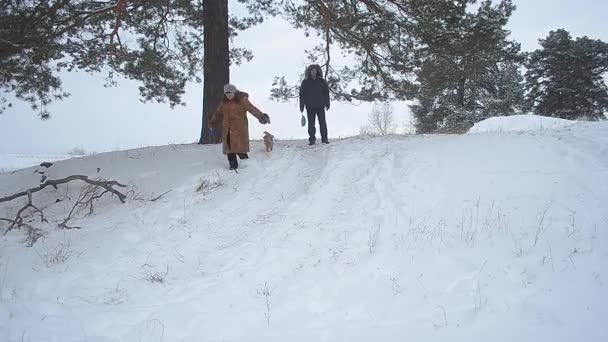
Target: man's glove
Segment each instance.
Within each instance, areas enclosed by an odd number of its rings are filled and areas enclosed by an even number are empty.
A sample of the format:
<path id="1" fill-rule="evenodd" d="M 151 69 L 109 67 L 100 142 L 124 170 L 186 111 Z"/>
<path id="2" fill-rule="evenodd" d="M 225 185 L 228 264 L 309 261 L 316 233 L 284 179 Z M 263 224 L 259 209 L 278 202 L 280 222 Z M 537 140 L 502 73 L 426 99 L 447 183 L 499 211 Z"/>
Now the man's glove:
<path id="1" fill-rule="evenodd" d="M 328 103 L 325 107 L 326 110 L 329 110 L 330 109 L 330 105 Z"/>
<path id="2" fill-rule="evenodd" d="M 263 124 L 268 124 L 270 123 L 270 119 L 268 115 L 267 114 L 263 114 L 261 118 L 259 120 L 260 123 Z"/>

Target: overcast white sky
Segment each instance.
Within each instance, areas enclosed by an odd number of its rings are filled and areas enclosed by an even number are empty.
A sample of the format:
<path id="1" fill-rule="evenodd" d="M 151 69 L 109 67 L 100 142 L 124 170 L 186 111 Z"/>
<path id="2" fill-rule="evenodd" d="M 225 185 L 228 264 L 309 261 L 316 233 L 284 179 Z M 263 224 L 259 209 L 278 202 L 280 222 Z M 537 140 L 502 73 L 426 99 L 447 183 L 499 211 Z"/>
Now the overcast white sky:
<path id="1" fill-rule="evenodd" d="M 55 154 L 65 153 L 75 147 L 98 152 L 172 143 L 189 143 L 197 141 L 200 133 L 202 102 L 202 84 L 190 84 L 185 97 L 188 106 L 171 109 L 165 104 L 143 104 L 139 102 L 137 83 L 122 80 L 117 88 L 103 88 L 101 77 L 79 73 L 65 74 L 64 88 L 73 95 L 48 107 L 54 117 L 44 122 L 25 104 L 17 101 L 13 107 L 0 116 L 0 153 Z M 293 82 L 298 80 L 306 64 L 304 49 L 315 45 L 315 38 L 305 38 L 302 32 L 293 29 L 280 19 L 272 19 L 259 26 L 240 34 L 235 43 L 253 50 L 255 57 L 251 62 L 231 69 L 231 80 L 238 88 L 248 92 L 253 103 L 270 115 L 273 124 L 267 128 L 255 123 L 250 124 L 251 137 L 260 138 L 264 129 L 268 129 L 279 138 L 303 138 L 307 136 L 306 129 L 299 126 L 299 112 L 297 102 L 277 103 L 269 100 L 269 90 L 274 76 L 283 75 Z M 608 0 L 514 0 L 518 8 L 512 17 L 509 26 L 512 32 L 512 38 L 520 42 L 523 50 L 530 51 L 538 48 L 537 39 L 546 37 L 550 30 L 565 28 L 575 37 L 584 35 L 608 42 L 608 26 L 605 22 L 608 11 Z M 366 122 L 371 105 L 365 104 L 358 106 L 333 102 L 327 116 L 330 139 L 357 133 Z M 395 110 L 399 123 L 408 121 L 409 116 L 407 107 L 398 103 Z"/>

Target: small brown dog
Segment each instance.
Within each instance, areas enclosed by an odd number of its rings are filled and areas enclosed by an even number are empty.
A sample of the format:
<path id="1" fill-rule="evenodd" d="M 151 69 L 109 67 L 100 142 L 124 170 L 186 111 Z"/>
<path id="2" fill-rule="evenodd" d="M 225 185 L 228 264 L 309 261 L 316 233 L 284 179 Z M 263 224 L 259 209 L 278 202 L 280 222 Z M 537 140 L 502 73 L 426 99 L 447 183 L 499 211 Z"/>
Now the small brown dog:
<path id="1" fill-rule="evenodd" d="M 266 148 L 266 152 L 271 152 L 273 149 L 273 144 L 274 136 L 266 131 L 264 131 L 264 136 L 263 138 L 264 144 Z"/>

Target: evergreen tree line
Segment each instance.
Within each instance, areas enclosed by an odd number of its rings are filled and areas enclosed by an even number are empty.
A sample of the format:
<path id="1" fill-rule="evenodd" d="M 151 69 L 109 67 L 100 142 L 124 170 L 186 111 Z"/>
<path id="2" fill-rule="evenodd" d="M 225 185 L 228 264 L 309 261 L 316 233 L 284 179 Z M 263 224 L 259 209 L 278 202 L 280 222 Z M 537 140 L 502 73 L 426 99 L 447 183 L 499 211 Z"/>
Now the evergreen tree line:
<path id="1" fill-rule="evenodd" d="M 81 0 L 0 0 L 0 113 L 9 106 L 11 97 L 27 101 L 44 119 L 49 116 L 45 106 L 68 95 L 62 88 L 59 72 L 77 70 L 106 74 L 107 85 L 115 85 L 119 77 L 140 81 L 141 101 L 168 102 L 171 106 L 181 105 L 186 83 L 205 80 L 203 124 L 221 96 L 220 87 L 229 81 L 229 66 L 250 60 L 254 55 L 245 47 L 232 47 L 232 40 L 239 32 L 262 22 L 266 17 L 279 15 L 307 34 L 316 34 L 323 43 L 307 53 L 311 61 L 322 65 L 334 99 L 341 101 L 374 101 L 411 100 L 417 133 L 464 132 L 476 122 L 492 116 L 531 112 L 541 115 L 569 119 L 605 120 L 608 109 L 608 89 L 605 83 L 605 74 L 608 70 L 608 44 L 600 40 L 583 37 L 572 38 L 568 31 L 558 28 L 539 40 L 540 48 L 531 52 L 523 52 L 519 43 L 511 39 L 506 25 L 516 8 L 511 0 L 180 0 L 102 0 L 93 2 Z M 271 97 L 276 100 L 292 100 L 297 93 L 297 85 L 288 83 L 283 76 L 276 76 L 272 84 Z M 338 66 L 331 60 L 332 46 L 355 58 L 354 65 Z M 247 10 L 247 16 L 238 17 L 229 12 L 228 4 L 241 3 Z M 200 142 L 210 142 L 203 134 Z"/>

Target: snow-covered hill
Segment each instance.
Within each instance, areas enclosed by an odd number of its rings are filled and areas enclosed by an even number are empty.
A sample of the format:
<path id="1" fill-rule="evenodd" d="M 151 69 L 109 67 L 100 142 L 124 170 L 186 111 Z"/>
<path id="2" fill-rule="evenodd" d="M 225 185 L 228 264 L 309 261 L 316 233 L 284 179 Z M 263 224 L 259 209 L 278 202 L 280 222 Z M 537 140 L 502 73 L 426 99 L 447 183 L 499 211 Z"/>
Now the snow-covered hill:
<path id="1" fill-rule="evenodd" d="M 50 224 L 32 223 L 48 232 L 30 249 L 23 244 L 24 232 L 16 230 L 0 238 L 0 341 L 180 341 L 608 341 L 608 289 L 608 123 L 576 123 L 551 130 L 432 136 L 394 136 L 337 140 L 328 145 L 308 147 L 304 141 L 277 141 L 272 155 L 266 155 L 260 142 L 254 142 L 250 160 L 243 161 L 239 174 L 229 171 L 219 146 L 178 145 L 101 154 L 57 163 L 48 171 L 51 179 L 77 174 L 114 179 L 129 184 L 129 199 L 125 205 L 110 197 L 96 205 L 94 215 L 75 221 L 81 230 L 58 230 L 56 225 L 70 210 L 69 201 L 52 203 L 66 196 L 66 186 L 38 193 L 34 201 L 46 211 Z M 0 175 L 0 197 L 37 185 L 40 180 L 32 168 Z M 15 212 L 18 202 L 0 206 L 0 218 Z M 79 189 L 73 183 L 67 191 L 73 200 Z M 156 202 L 147 201 L 170 190 Z"/>

